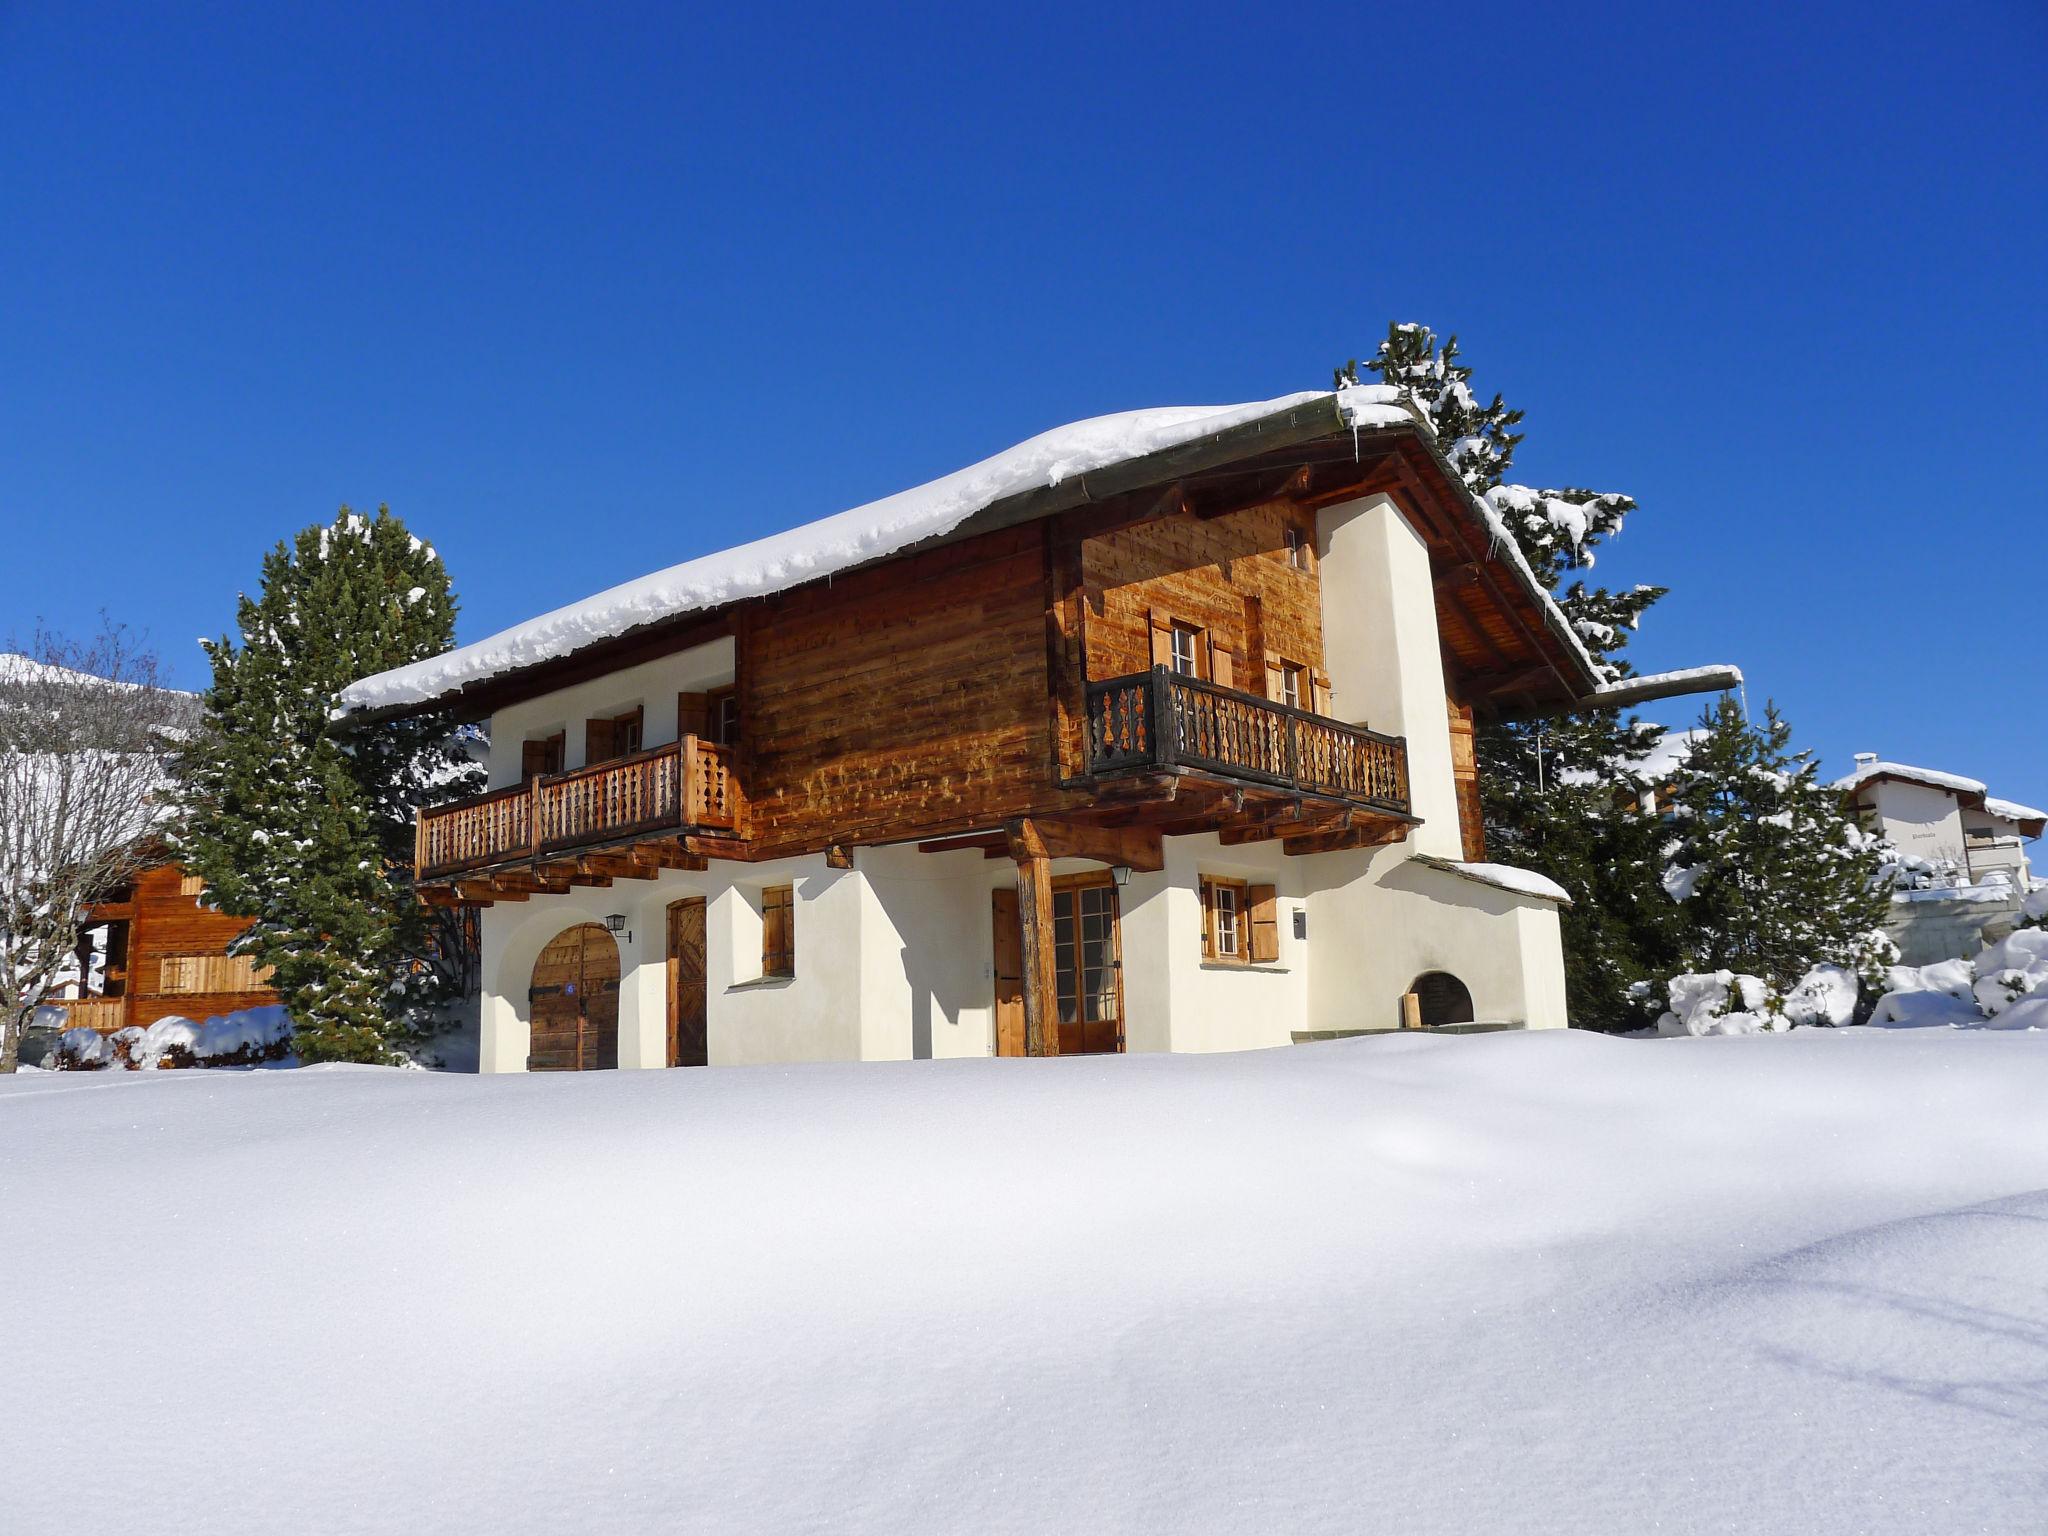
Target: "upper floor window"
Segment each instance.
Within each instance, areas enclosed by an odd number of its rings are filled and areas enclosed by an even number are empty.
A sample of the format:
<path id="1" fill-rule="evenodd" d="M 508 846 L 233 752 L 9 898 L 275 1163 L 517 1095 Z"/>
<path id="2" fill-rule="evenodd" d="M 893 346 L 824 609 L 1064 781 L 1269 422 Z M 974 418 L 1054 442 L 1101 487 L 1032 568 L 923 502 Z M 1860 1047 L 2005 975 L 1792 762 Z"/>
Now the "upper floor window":
<path id="1" fill-rule="evenodd" d="M 1303 708 L 1303 690 L 1304 668 L 1297 664 L 1284 662 L 1279 665 L 1279 702 L 1293 708 Z"/>
<path id="2" fill-rule="evenodd" d="M 564 766 L 566 732 L 557 732 L 547 737 L 526 739 L 522 744 L 521 779 L 524 783 L 536 778 L 562 773 Z"/>
<path id="3" fill-rule="evenodd" d="M 589 719 L 586 723 L 586 741 L 585 764 L 596 764 L 641 751 L 644 710 L 639 706 L 632 710 L 613 717 Z"/>
<path id="4" fill-rule="evenodd" d="M 1298 526 L 1288 525 L 1283 532 L 1285 558 L 1289 566 L 1302 571 L 1310 570 L 1310 552 L 1306 532 Z"/>
<path id="5" fill-rule="evenodd" d="M 731 684 L 702 692 L 685 692 L 678 695 L 678 738 L 693 736 L 729 747 L 737 745 L 740 732 L 740 716 L 736 690 Z"/>
<path id="6" fill-rule="evenodd" d="M 1188 677 L 1200 676 L 1200 663 L 1202 631 L 1195 627 L 1177 622 L 1171 628 L 1171 667 L 1176 674 Z"/>

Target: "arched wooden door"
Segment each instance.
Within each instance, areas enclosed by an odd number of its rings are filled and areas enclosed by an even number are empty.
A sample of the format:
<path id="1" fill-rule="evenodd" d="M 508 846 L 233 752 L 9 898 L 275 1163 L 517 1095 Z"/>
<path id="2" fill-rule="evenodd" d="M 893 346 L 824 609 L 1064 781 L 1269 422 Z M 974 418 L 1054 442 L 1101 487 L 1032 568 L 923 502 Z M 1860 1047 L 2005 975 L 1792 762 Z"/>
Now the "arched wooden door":
<path id="1" fill-rule="evenodd" d="M 616 942 L 600 924 L 585 924 L 567 929 L 544 948 L 535 963 L 529 995 L 532 1026 L 528 1070 L 534 1071 L 616 1068 L 620 957 Z"/>

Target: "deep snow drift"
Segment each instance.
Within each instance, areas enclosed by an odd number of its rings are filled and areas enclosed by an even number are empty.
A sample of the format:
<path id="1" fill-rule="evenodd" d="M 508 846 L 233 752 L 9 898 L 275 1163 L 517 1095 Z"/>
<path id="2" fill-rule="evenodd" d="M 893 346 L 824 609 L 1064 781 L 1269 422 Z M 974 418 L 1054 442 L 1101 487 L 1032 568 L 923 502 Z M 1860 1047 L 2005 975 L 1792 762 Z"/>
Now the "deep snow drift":
<path id="1" fill-rule="evenodd" d="M 18 1302 L 0 1349 L 0 1409 L 32 1438 L 0 1489 L 0 1528 L 11 1532 L 540 1531 L 2033 1531 L 2048 1527 L 2048 1033 L 1813 1029 L 1783 1036 L 1619 1042 L 1575 1033 L 1360 1040 L 1225 1057 L 933 1063 L 486 1079 L 376 1070 L 30 1075 L 0 1085 L 0 1276 Z"/>

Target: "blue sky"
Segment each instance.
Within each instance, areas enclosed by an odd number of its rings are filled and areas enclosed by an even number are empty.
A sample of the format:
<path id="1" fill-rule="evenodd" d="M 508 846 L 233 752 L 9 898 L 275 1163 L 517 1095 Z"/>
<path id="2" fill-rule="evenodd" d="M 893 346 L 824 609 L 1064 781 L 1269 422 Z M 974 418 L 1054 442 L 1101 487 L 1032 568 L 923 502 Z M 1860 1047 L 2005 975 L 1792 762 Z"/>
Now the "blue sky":
<path id="1" fill-rule="evenodd" d="M 2048 805 L 2042 633 L 2048 335 L 2048 10 L 2036 1 L 1936 7 L 1436 8 L 909 10 L 345 6 L 125 8 L 0 2 L 0 635 L 115 616 L 149 631 L 183 683 L 205 681 L 193 637 L 222 631 L 269 543 L 338 506 L 387 503 L 447 556 L 469 639 L 638 573 L 923 481 L 1061 421 L 1138 405 L 1236 401 L 1318 386 L 1398 317 L 1458 332 L 1481 385 L 1529 411 L 1520 477 L 1627 491 L 1643 504 L 1599 574 L 1672 586 L 1632 653 L 1643 670 L 1733 659 L 1836 769 L 1861 748 L 1989 779 L 1995 793 Z"/>

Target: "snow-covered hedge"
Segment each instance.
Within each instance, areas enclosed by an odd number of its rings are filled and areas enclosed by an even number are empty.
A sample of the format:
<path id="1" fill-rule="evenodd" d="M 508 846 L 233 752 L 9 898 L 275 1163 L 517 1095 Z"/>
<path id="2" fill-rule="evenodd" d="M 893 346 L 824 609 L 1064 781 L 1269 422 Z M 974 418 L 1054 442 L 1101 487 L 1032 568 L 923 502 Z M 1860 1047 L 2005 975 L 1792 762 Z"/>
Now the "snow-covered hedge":
<path id="1" fill-rule="evenodd" d="M 1782 990 L 1763 978 L 1725 970 L 1676 976 L 1667 984 L 1668 1007 L 1656 1026 L 1661 1034 L 1713 1035 L 1776 1032 L 1803 1025 L 1837 1027 L 1853 1023 L 1861 991 L 1856 974 L 1842 965 L 1824 964 L 1811 968 L 1794 986 Z"/>
<path id="2" fill-rule="evenodd" d="M 290 1055 L 292 1030 L 285 1008 L 268 1006 L 208 1018 L 199 1024 L 179 1016 L 168 1016 L 146 1027 L 133 1026 L 105 1035 L 86 1027 L 65 1030 L 44 1065 L 55 1070 L 152 1070 L 164 1068 L 246 1066 L 281 1060 Z"/>

